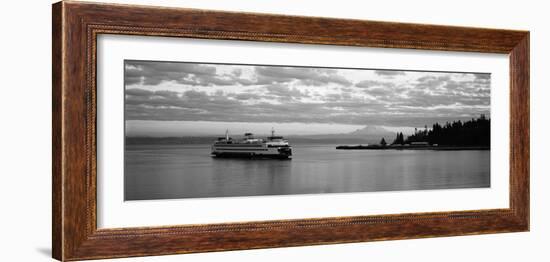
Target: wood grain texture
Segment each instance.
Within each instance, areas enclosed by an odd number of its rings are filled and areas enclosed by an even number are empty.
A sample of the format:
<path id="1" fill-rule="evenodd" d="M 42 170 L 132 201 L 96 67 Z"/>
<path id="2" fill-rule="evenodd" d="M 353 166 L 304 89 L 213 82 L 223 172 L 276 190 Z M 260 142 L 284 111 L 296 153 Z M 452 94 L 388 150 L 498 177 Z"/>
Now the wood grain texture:
<path id="1" fill-rule="evenodd" d="M 516 45 L 510 54 L 510 137 L 510 160 L 511 158 L 510 167 L 510 207 L 515 211 L 518 218 L 521 218 L 526 227 L 529 228 L 529 188 L 530 181 L 529 176 L 529 161 L 530 129 L 529 89 L 530 81 L 529 33 L 526 33 L 525 37 Z"/>
<path id="2" fill-rule="evenodd" d="M 529 230 L 529 32 L 519 31 L 351 20 L 225 12 L 185 9 L 72 2 L 61 2 L 53 5 L 52 86 L 52 110 L 53 232 L 52 237 L 53 257 L 63 261 L 89 259 L 198 252 L 369 241 L 524 231 Z M 98 229 L 96 222 L 96 104 L 96 44 L 98 34 L 118 34 L 277 42 L 433 50 L 502 53 L 510 55 L 510 129 L 510 208 L 506 209 L 326 218 L 317 218 L 256 222 L 136 228 Z"/>
<path id="3" fill-rule="evenodd" d="M 62 139 L 61 112 L 62 97 L 61 92 L 62 87 L 61 83 L 62 69 L 62 43 L 63 43 L 61 30 L 62 26 L 61 11 L 61 5 L 54 5 L 52 9 L 52 97 L 52 175 L 52 257 L 61 257 L 62 251 L 62 226 L 63 220 L 62 211 L 62 179 L 61 166 L 62 158 L 61 143 Z"/>

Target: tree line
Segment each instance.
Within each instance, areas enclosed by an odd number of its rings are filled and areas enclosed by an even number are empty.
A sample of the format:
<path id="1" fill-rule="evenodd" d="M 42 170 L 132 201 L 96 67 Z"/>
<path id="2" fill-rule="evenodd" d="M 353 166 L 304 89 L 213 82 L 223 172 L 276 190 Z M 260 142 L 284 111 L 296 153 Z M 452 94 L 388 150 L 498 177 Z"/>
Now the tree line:
<path id="1" fill-rule="evenodd" d="M 426 125 L 423 130 L 415 129 L 415 133 L 405 138 L 402 132 L 397 133 L 396 137 L 392 143 L 392 145 L 399 145 L 410 144 L 414 142 L 426 142 L 431 145 L 460 146 L 490 146 L 490 119 L 486 118 L 484 114 L 477 118 L 462 122 L 461 120 L 450 122 L 446 122 L 443 126 L 436 122 L 429 131 Z"/>

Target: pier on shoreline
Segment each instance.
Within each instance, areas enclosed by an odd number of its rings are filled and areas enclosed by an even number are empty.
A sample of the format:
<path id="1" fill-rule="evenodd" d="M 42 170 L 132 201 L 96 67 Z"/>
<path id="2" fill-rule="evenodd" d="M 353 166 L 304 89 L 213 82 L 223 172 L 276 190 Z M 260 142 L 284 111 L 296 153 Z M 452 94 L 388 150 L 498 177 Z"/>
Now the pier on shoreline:
<path id="1" fill-rule="evenodd" d="M 438 150 L 442 151 L 447 150 L 490 150 L 490 146 L 426 146 L 404 145 L 399 146 L 391 145 L 393 146 L 371 145 L 341 145 L 336 147 L 336 149 L 345 150 Z"/>

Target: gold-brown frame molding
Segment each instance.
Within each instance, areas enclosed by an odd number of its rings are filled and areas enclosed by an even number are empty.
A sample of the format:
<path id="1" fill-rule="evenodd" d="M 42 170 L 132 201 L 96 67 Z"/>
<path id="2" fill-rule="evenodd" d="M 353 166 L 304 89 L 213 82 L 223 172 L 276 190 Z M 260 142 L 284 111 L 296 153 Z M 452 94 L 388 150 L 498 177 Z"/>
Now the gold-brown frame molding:
<path id="1" fill-rule="evenodd" d="M 53 208 L 52 235 L 53 257 L 61 261 L 246 249 L 432 237 L 528 231 L 529 225 L 529 31 L 521 31 L 321 18 L 211 11 L 191 9 L 121 5 L 63 1 L 53 5 L 52 86 L 52 163 L 53 181 L 52 204 Z M 495 53 L 509 54 L 510 61 L 510 207 L 506 209 L 358 216 L 330 218 L 316 218 L 254 222 L 109 229 L 98 229 L 96 225 L 97 191 L 96 180 L 96 46 L 98 34 L 109 34 L 197 38 L 353 46 Z"/>

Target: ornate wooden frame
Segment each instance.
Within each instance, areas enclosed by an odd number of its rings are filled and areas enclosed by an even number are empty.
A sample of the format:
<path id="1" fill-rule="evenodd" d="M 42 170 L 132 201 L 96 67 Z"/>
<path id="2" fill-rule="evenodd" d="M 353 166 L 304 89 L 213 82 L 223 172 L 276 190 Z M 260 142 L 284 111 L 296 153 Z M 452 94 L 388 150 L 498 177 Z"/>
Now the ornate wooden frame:
<path id="1" fill-rule="evenodd" d="M 415 238 L 525 231 L 529 229 L 529 32 L 489 29 L 335 19 L 211 11 L 187 9 L 72 2 L 65 2 L 53 4 L 53 45 L 52 49 L 53 75 L 52 85 L 53 171 L 53 257 L 60 260 L 76 260 L 246 249 Z M 115 229 L 98 229 L 96 224 L 96 42 L 98 34 L 116 34 L 282 42 L 412 49 L 502 53 L 510 55 L 510 208 L 504 209 L 324 218 L 254 222 Z"/>

